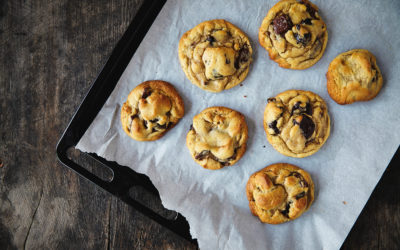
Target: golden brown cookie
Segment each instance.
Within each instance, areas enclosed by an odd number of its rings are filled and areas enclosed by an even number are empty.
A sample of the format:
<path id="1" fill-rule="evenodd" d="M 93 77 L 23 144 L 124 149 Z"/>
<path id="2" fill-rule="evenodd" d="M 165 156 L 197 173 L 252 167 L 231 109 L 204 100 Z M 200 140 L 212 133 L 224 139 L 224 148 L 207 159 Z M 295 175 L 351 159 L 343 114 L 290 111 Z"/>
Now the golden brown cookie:
<path id="1" fill-rule="evenodd" d="M 330 64 L 326 75 L 327 79 L 327 90 L 332 99 L 339 104 L 350 104 L 357 101 L 367 101 L 373 99 L 379 92 L 383 83 L 383 79 L 379 68 L 377 65 L 375 56 L 367 50 L 361 49 L 354 49 L 338 55 Z"/>
<path id="2" fill-rule="evenodd" d="M 285 163 L 278 163 L 269 166 L 251 175 L 246 186 L 246 192 L 252 214 L 259 217 L 262 222 L 272 224 L 278 224 L 296 219 L 304 213 L 311 205 L 314 199 L 314 185 L 310 176 L 305 170 L 293 165 Z"/>
<path id="3" fill-rule="evenodd" d="M 270 59 L 278 63 L 280 67 L 294 69 L 305 69 L 310 67 L 316 63 L 322 56 L 326 47 L 328 39 L 328 35 L 325 23 L 321 18 L 318 12 L 318 7 L 307 0 L 298 1 L 294 0 L 281 0 L 270 9 L 263 21 L 259 30 L 259 42 L 269 53 Z"/>
<path id="4" fill-rule="evenodd" d="M 193 122 L 186 138 L 187 145 L 194 160 L 204 168 L 213 170 L 222 168 L 226 166 L 230 166 L 234 164 L 242 157 L 246 150 L 246 146 L 248 135 L 248 129 L 243 115 L 237 111 L 224 107 L 211 107 L 204 110 L 193 118 Z"/>
<path id="5" fill-rule="evenodd" d="M 232 88 L 244 80 L 248 73 L 250 64 L 252 60 L 252 48 L 249 40 L 245 34 L 238 28 L 225 20 L 220 19 L 202 22 L 184 34 L 180 40 L 179 45 L 179 57 L 181 66 L 189 80 L 194 84 L 205 90 L 213 92 L 219 92 L 223 90 Z"/>
<path id="6" fill-rule="evenodd" d="M 159 139 L 161 137 L 179 121 L 184 116 L 184 104 L 180 96 L 172 85 L 165 81 L 153 80 L 151 81 L 147 81 L 140 84 L 132 90 L 128 96 L 127 100 L 123 105 L 121 111 L 121 120 L 124 131 L 132 138 L 139 141 L 150 141 Z"/>
<path id="7" fill-rule="evenodd" d="M 315 93 L 309 91 L 295 90 L 289 90 L 279 94 L 275 97 L 267 99 L 269 100 L 264 112 L 264 129 L 267 135 L 267 139 L 274 148 L 283 155 L 301 158 L 311 155 L 318 151 L 326 141 L 330 133 L 330 119 L 326 105 L 323 99 Z"/>

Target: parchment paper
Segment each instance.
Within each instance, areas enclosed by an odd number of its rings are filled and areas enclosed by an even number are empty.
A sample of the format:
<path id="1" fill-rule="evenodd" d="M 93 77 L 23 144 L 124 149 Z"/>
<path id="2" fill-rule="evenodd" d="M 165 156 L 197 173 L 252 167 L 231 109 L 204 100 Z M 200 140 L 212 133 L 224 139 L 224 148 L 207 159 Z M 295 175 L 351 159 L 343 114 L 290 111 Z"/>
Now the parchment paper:
<path id="1" fill-rule="evenodd" d="M 277 64 L 269 59 L 267 53 L 258 43 L 258 29 L 265 15 L 277 1 L 208 0 L 196 1 L 168 0 L 128 66 L 112 94 L 77 146 L 81 151 L 94 152 L 103 157 L 148 175 L 160 193 L 163 204 L 166 208 L 181 212 L 189 221 L 191 234 L 203 249 L 339 249 L 397 148 L 400 140 L 400 101 L 400 60 L 399 56 L 400 40 L 400 1 L 348 1 L 344 0 L 326 1 L 314 1 L 328 27 L 329 39 L 325 54 L 317 64 L 306 70 L 292 70 L 280 68 Z M 180 67 L 178 56 L 178 42 L 183 33 L 203 21 L 218 18 L 226 19 L 242 29 L 250 38 L 254 51 L 253 61 L 249 74 L 241 86 L 219 93 L 209 93 L 191 84 Z M 317 154 L 301 159 L 286 157 L 275 151 L 268 142 L 262 125 L 264 109 L 268 98 L 289 89 L 300 89 L 313 91 L 326 100 L 331 118 L 331 134 L 326 143 Z M 279 225 L 262 224 L 250 213 L 244 188 L 250 175 L 261 168 L 277 162 L 286 162 L 300 166 L 310 173 L 315 183 L 316 200 L 310 209 L 297 220 Z M 186 146 L 185 139 L 194 115 L 207 107 L 217 105 L 230 107 L 244 114 L 249 128 L 248 150 L 236 165 L 216 171 L 205 170 L 193 161 Z M 172 83 L 184 99 L 186 112 L 184 118 L 162 138 L 153 142 L 137 142 L 128 137 L 120 126 L 120 109 L 129 92 L 141 82 L 153 79 L 165 80 Z M 376 57 L 384 78 L 384 85 L 378 96 L 372 101 L 341 106 L 332 101 L 327 92 L 325 74 L 331 60 L 340 53 L 355 48 L 369 49 Z"/>

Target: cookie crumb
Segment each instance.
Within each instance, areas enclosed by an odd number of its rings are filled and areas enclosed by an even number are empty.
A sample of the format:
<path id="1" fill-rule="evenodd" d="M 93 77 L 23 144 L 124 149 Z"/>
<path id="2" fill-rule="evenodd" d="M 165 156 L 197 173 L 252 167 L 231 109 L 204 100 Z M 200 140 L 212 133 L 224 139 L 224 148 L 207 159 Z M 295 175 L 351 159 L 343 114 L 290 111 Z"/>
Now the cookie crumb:
<path id="1" fill-rule="evenodd" d="M 265 144 L 264 146 L 263 144 L 263 148 L 266 148 Z"/>
<path id="2" fill-rule="evenodd" d="M 244 95 L 244 98 L 247 98 L 247 95 Z"/>
<path id="3" fill-rule="evenodd" d="M 346 201 L 342 201 L 342 202 L 345 206 L 347 203 Z"/>
<path id="4" fill-rule="evenodd" d="M 241 84 L 240 82 L 240 86 L 243 86 L 242 82 Z"/>

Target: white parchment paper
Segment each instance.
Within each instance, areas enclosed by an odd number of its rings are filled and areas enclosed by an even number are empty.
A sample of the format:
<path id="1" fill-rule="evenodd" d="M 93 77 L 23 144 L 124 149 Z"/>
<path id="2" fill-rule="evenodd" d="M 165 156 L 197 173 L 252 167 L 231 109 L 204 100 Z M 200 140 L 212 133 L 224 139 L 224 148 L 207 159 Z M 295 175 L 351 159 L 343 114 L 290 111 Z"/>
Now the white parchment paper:
<path id="1" fill-rule="evenodd" d="M 400 1 L 348 1 L 344 0 L 314 1 L 327 25 L 329 36 L 328 44 L 324 55 L 318 63 L 309 69 L 299 71 L 280 68 L 277 64 L 269 59 L 267 53 L 258 43 L 258 29 L 265 15 L 277 1 L 208 0 L 196 1 L 168 0 L 123 74 L 112 94 L 77 146 L 81 151 L 94 152 L 103 157 L 148 175 L 159 191 L 164 207 L 181 212 L 189 220 L 191 234 L 203 249 L 339 249 L 397 148 L 400 140 L 400 70 L 399 56 L 400 42 Z M 209 93 L 191 84 L 180 67 L 178 56 L 178 42 L 183 33 L 204 20 L 224 18 L 240 28 L 249 36 L 254 50 L 253 61 L 249 74 L 241 86 L 219 93 Z M 326 143 L 317 154 L 301 159 L 286 157 L 274 150 L 267 140 L 263 127 L 263 112 L 268 98 L 289 89 L 300 89 L 313 91 L 326 100 L 331 118 L 331 134 Z M 278 225 L 263 224 L 250 213 L 244 188 L 250 175 L 261 168 L 277 162 L 286 162 L 300 166 L 310 173 L 315 183 L 316 199 L 310 210 L 294 221 Z M 242 159 L 234 166 L 215 171 L 205 170 L 193 161 L 186 146 L 185 139 L 194 115 L 207 107 L 217 105 L 230 107 L 244 114 L 249 128 L 248 149 Z M 153 142 L 137 142 L 128 137 L 120 126 L 120 109 L 129 92 L 142 81 L 154 79 L 164 80 L 172 83 L 183 97 L 186 111 L 184 118 L 162 138 Z M 355 48 L 369 49 L 376 57 L 384 78 L 384 85 L 378 96 L 372 101 L 341 106 L 332 101 L 327 92 L 325 74 L 331 60 L 340 53 Z"/>

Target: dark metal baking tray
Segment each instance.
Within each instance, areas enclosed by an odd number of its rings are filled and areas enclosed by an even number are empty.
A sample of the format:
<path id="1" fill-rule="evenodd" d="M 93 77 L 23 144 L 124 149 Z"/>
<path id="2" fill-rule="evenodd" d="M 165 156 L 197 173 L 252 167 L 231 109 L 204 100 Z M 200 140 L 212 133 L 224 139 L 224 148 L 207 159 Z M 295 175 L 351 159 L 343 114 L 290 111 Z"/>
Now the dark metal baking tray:
<path id="1" fill-rule="evenodd" d="M 56 151 L 59 161 L 65 166 L 71 169 L 83 177 L 119 198 L 146 216 L 188 240 L 196 244 L 198 242 L 190 236 L 189 226 L 185 218 L 181 215 L 177 213 L 172 219 L 167 218 L 159 213 L 140 202 L 130 195 L 130 188 L 139 186 L 159 197 L 159 193 L 146 175 L 140 174 L 127 167 L 119 165 L 115 162 L 108 161 L 94 154 L 81 153 L 94 159 L 110 169 L 112 172 L 112 178 L 108 181 L 99 177 L 69 157 L 68 152 L 70 149 L 75 147 L 98 113 L 114 89 L 118 81 L 153 22 L 164 5 L 167 0 L 146 0 L 141 7 L 124 34 L 114 49 L 111 55 L 98 76 L 91 86 L 84 99 L 72 118 L 68 126 L 64 132 L 57 145 Z M 395 154 L 390 164 L 398 165 L 400 161 L 400 147 Z"/>

